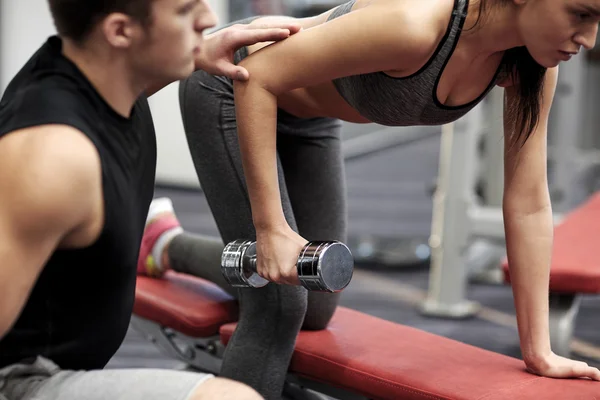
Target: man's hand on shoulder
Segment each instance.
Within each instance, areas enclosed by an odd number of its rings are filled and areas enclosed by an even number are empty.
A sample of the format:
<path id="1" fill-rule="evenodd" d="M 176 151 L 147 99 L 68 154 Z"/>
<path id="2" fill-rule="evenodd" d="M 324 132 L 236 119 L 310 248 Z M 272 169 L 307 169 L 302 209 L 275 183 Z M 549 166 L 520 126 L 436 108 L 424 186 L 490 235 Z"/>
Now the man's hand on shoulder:
<path id="1" fill-rule="evenodd" d="M 245 68 L 234 65 L 234 53 L 240 48 L 262 42 L 270 42 L 281 41 L 302 30 L 300 26 L 293 18 L 283 18 L 262 24 L 237 24 L 224 28 L 206 36 L 203 45 L 202 50 L 196 61 L 196 69 L 200 69 L 214 75 L 225 76 L 231 79 L 244 81 L 250 78 L 248 72 Z"/>

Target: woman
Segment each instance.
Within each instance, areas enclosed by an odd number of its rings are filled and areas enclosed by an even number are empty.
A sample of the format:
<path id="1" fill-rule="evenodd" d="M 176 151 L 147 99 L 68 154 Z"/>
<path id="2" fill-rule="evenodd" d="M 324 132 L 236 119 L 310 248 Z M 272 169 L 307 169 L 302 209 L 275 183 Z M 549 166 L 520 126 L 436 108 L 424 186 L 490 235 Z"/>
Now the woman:
<path id="1" fill-rule="evenodd" d="M 180 98 L 185 127 L 196 170 L 224 242 L 241 238 L 257 240 L 259 274 L 276 283 L 261 289 L 240 289 L 241 319 L 225 356 L 222 375 L 248 383 L 268 399 L 279 398 L 297 334 L 302 325 L 317 330 L 326 326 L 338 302 L 337 295 L 308 293 L 299 286 L 295 270 L 296 257 L 308 239 L 346 240 L 344 174 L 340 142 L 340 121 L 401 126 L 425 124 L 439 125 L 455 121 L 480 102 L 496 84 L 505 88 L 505 187 L 503 207 L 507 246 L 523 359 L 530 372 L 551 377 L 589 377 L 600 380 L 600 371 L 551 353 L 548 328 L 548 276 L 553 227 L 546 173 L 546 137 L 548 115 L 556 85 L 558 64 L 584 48 L 593 48 L 600 19 L 600 0 L 353 0 L 318 16 L 298 20 L 304 30 L 280 43 L 253 45 L 237 53 L 239 64 L 247 69 L 251 77 L 246 83 L 198 72 L 181 84 Z M 185 253 L 183 235 L 174 239 L 168 252 L 172 262 Z M 258 25 L 276 17 L 263 17 L 251 22 Z"/>

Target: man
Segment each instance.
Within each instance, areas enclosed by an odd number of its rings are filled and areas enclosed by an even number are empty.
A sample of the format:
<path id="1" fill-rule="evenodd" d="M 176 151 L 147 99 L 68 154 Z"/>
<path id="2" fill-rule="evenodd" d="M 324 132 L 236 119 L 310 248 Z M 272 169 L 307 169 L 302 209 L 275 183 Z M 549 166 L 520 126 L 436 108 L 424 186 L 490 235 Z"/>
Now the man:
<path id="1" fill-rule="evenodd" d="M 232 64 L 233 53 L 239 47 L 257 42 L 281 40 L 300 29 L 295 25 L 267 27 L 233 26 L 203 38 L 203 30 L 215 25 L 215 17 L 204 0 L 48 0 L 58 34 L 48 39 L 10 82 L 0 104 L 0 302 L 0 396 L 13 400 L 147 399 L 176 400 L 260 399 L 256 392 L 240 383 L 191 372 L 152 370 L 102 370 L 121 344 L 128 326 L 134 298 L 137 258 L 149 204 L 152 200 L 156 162 L 156 141 L 147 96 L 173 81 L 184 78 L 198 68 L 237 79 L 248 79 L 248 72 Z"/>

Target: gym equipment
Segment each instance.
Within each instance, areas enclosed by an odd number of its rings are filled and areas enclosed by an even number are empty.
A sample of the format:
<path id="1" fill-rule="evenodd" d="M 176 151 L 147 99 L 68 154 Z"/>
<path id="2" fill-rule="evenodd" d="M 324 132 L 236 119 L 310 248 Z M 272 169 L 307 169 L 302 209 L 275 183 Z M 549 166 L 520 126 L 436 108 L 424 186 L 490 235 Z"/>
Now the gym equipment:
<path id="1" fill-rule="evenodd" d="M 427 240 L 429 233 L 426 223 L 430 219 L 431 209 L 429 202 L 422 202 L 426 194 L 426 186 L 423 182 L 422 177 L 429 181 L 435 176 L 435 167 L 429 167 L 418 172 L 418 178 L 411 173 L 396 173 L 391 171 L 411 169 L 411 157 L 418 163 L 413 150 L 421 151 L 425 148 L 431 148 L 426 143 L 437 139 L 440 134 L 440 128 L 431 126 L 417 127 L 381 127 L 374 124 L 367 126 L 345 123 L 343 129 L 344 134 L 343 151 L 346 165 L 349 219 L 347 246 L 351 249 L 357 264 L 362 264 L 365 268 L 380 267 L 395 269 L 411 267 L 425 266 L 429 263 L 430 250 Z M 373 207 L 374 202 L 378 203 L 377 207 Z M 402 204 L 398 204 L 400 198 Z"/>
<path id="2" fill-rule="evenodd" d="M 300 400 L 323 400 L 333 398 L 343 400 L 364 400 L 368 399 L 391 400 L 405 399 L 488 400 L 535 400 L 593 399 L 598 393 L 598 382 L 581 379 L 545 379 L 526 372 L 522 361 L 417 329 L 392 322 L 339 306 L 327 329 L 316 331 L 300 331 L 292 358 L 284 391 L 285 398 Z M 223 353 L 236 325 L 238 305 L 234 299 L 213 283 L 188 275 L 168 271 L 162 280 L 138 275 L 132 325 L 167 354 L 185 363 L 189 369 L 216 374 L 220 371 Z"/>
<path id="3" fill-rule="evenodd" d="M 350 283 L 353 273 L 353 259 L 352 254 L 346 245 L 338 241 L 311 241 L 304 246 L 298 257 L 296 265 L 299 279 L 302 286 L 309 290 L 334 293 L 342 290 Z M 250 287 L 259 288 L 266 285 L 270 282 L 258 275 L 256 271 L 256 242 L 247 240 L 236 240 L 227 244 L 223 251 L 221 262 L 221 270 L 228 283 L 234 287 Z"/>
<path id="4" fill-rule="evenodd" d="M 584 201 L 589 195 L 584 186 L 582 180 L 588 170 L 596 165 L 600 165 L 600 152 L 594 151 L 588 138 L 590 136 L 597 136 L 597 130 L 586 126 L 584 115 L 596 113 L 595 109 L 586 106 L 586 88 L 591 87 L 599 87 L 586 81 L 587 69 L 585 62 L 585 54 L 579 54 L 560 67 L 560 73 L 549 123 L 548 169 L 553 209 L 558 212 L 565 213 L 573 209 Z"/>
<path id="5" fill-rule="evenodd" d="M 430 316 L 460 318 L 472 316 L 479 310 L 479 304 L 466 300 L 466 286 L 468 279 L 468 273 L 464 255 L 471 235 L 485 236 L 490 231 L 497 232 L 499 228 L 492 225 L 503 222 L 492 210 L 475 207 L 475 195 L 477 140 L 477 134 L 482 123 L 483 113 L 483 104 L 479 104 L 456 123 L 443 125 L 439 162 L 439 174 L 434 197 L 430 244 L 432 251 L 428 297 L 421 306 L 421 312 Z"/>

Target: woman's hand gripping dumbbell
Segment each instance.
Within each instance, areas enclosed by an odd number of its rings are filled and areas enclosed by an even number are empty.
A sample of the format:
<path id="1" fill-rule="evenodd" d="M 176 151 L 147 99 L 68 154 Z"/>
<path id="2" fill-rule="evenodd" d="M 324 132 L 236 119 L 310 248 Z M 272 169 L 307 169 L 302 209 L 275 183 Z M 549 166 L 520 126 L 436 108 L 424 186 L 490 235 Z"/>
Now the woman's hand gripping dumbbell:
<path id="1" fill-rule="evenodd" d="M 342 290 L 350 283 L 353 273 L 354 261 L 351 253 L 346 245 L 338 241 L 312 241 L 305 244 L 297 258 L 294 270 L 297 279 L 286 281 L 299 284 L 309 290 L 334 293 Z M 260 288 L 271 282 L 257 273 L 257 243 L 253 241 L 240 239 L 227 244 L 223 252 L 221 265 L 223 274 L 228 283 L 235 287 L 249 287 Z"/>

